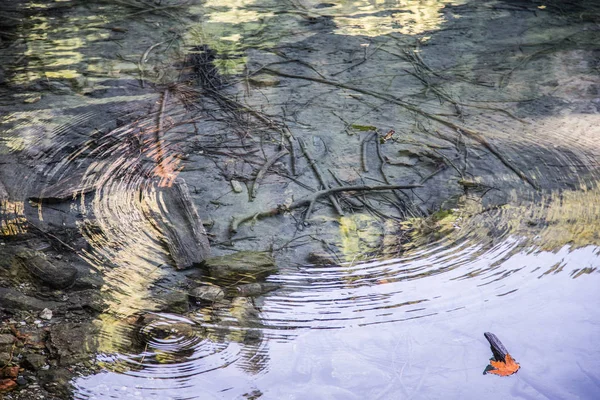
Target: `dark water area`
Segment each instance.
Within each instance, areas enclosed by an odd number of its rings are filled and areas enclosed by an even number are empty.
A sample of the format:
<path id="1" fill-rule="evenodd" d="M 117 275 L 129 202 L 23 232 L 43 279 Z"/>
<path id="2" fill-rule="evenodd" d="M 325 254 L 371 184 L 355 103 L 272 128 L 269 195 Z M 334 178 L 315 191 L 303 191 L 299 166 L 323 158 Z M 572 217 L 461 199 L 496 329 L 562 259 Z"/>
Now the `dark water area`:
<path id="1" fill-rule="evenodd" d="M 22 0 L 0 4 L 0 397 L 11 399 L 599 399 L 600 275 L 600 4 L 595 1 L 524 0 L 520 1 L 429 0 L 284 1 L 72 0 L 33 2 Z M 483 374 L 493 354 L 483 332 L 494 332 L 521 366 L 514 375 Z"/>

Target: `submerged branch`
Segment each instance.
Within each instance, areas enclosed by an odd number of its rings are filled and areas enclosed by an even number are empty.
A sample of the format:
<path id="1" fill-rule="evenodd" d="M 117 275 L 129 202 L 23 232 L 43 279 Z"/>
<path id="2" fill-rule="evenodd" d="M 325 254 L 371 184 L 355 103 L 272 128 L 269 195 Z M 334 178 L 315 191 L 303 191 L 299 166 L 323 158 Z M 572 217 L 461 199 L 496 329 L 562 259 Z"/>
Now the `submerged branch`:
<path id="1" fill-rule="evenodd" d="M 315 159 L 311 155 L 302 139 L 299 138 L 297 139 L 304 154 L 323 188 L 327 189 L 329 186 L 326 182 L 323 175 L 320 170 L 317 164 Z M 339 203 L 333 194 L 329 194 L 329 198 L 336 211 L 340 216 L 345 215 Z M 304 219 L 308 219 L 312 210 L 312 204 L 307 211 L 307 214 Z"/>
<path id="2" fill-rule="evenodd" d="M 395 104 L 424 117 L 430 119 L 455 130 L 460 131 L 468 136 L 472 139 L 480 144 L 496 157 L 503 164 L 535 189 L 539 191 L 539 185 L 521 171 L 518 167 L 514 165 L 505 157 L 480 133 L 462 126 L 433 114 L 431 114 L 407 102 L 401 100 L 392 96 L 355 86 L 333 81 L 300 75 L 290 74 L 264 67 L 263 71 L 276 75 L 293 79 L 299 79 L 311 81 L 357 92 L 381 99 Z"/>
<path id="3" fill-rule="evenodd" d="M 362 191 L 379 191 L 405 189 L 413 189 L 423 186 L 420 184 L 413 184 L 409 185 L 391 185 L 369 186 L 349 186 L 332 188 L 319 191 L 304 199 L 294 202 L 288 206 L 284 205 L 279 205 L 274 208 L 237 219 L 233 219 L 230 229 L 231 233 L 236 233 L 240 225 L 251 220 L 255 220 L 277 215 L 301 207 L 308 205 L 310 209 L 318 199 L 324 196 L 328 196 L 339 192 Z"/>
<path id="4" fill-rule="evenodd" d="M 269 168 L 280 158 L 287 154 L 289 150 L 285 149 L 278 153 L 268 160 L 261 168 L 257 174 L 253 184 L 250 196 L 252 201 L 257 195 L 258 189 L 261 181 Z"/>

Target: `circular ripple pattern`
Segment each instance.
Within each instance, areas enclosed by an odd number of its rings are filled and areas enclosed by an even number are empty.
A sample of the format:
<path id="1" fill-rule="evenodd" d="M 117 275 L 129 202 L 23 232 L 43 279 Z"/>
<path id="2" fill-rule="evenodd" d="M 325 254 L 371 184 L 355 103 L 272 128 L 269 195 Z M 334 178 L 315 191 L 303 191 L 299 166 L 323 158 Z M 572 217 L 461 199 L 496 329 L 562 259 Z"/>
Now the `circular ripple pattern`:
<path id="1" fill-rule="evenodd" d="M 517 88 L 529 86 L 530 74 L 543 75 L 531 65 L 541 53 L 532 51 L 512 65 L 468 71 L 477 76 L 511 70 L 492 90 L 449 85 L 447 93 L 460 93 L 449 100 L 442 83 L 433 101 L 421 92 L 439 87 L 426 80 L 447 80 L 441 73 L 418 76 L 426 85 L 395 78 L 384 83 L 389 93 L 367 101 L 386 100 L 386 106 L 361 110 L 349 88 L 331 95 L 331 104 L 317 104 L 317 111 L 338 107 L 353 118 L 361 114 L 361 129 L 397 123 L 398 134 L 386 146 L 400 144 L 407 136 L 437 155 L 461 186 L 460 200 L 448 199 L 457 208 L 435 218 L 407 222 L 412 244 L 394 258 L 319 266 L 284 267 L 278 275 L 269 277 L 283 288 L 255 303 L 248 299 L 239 309 L 207 307 L 186 317 L 148 312 L 157 308 L 150 287 L 166 278 L 171 263 L 158 222 L 170 220 L 157 192 L 171 184 L 182 170 L 183 147 L 193 131 L 199 137 L 197 117 L 172 86 L 153 93 L 140 90 L 137 98 L 130 97 L 111 110 L 92 103 L 63 112 L 57 108 L 12 112 L 2 124 L 10 127 L 1 134 L 2 153 L 14 156 L 30 169 L 18 172 L 15 199 L 42 198 L 67 202 L 76 215 L 74 223 L 88 244 L 81 255 L 102 272 L 111 308 L 101 325 L 99 360 L 110 370 L 135 378 L 146 378 L 143 385 L 187 386 L 191 378 L 234 365 L 253 374 L 261 374 L 268 364 L 268 340 L 288 340 L 308 330 L 350 328 L 446 315 L 470 306 L 493 303 L 557 275 L 574 279 L 596 272 L 599 267 L 600 198 L 599 177 L 600 132 L 597 113 L 569 109 L 566 116 L 528 113 L 526 101 L 516 101 L 520 108 L 496 108 L 523 98 Z M 373 39 L 373 43 L 351 45 L 365 50 L 364 60 L 343 69 L 324 71 L 334 82 L 321 91 L 338 90 L 337 84 L 360 76 L 363 95 L 380 85 L 378 69 L 360 70 L 373 64 L 402 65 L 399 71 L 434 71 L 419 57 L 424 56 L 439 71 L 450 74 L 443 56 L 420 51 L 391 59 L 378 58 L 384 49 L 389 56 L 408 47 L 391 49 Z M 568 102 L 573 96 L 568 91 L 582 93 L 592 86 L 572 69 L 549 73 L 555 82 L 538 82 L 537 88 L 556 86 L 556 91 L 540 92 L 541 101 Z M 278 90 L 264 105 L 266 109 L 286 98 L 309 105 L 317 91 L 306 91 L 281 77 L 281 81 L 263 81 L 265 92 Z M 53 220 L 56 206 L 40 202 L 27 209 L 25 202 L 3 206 L 4 219 L 20 225 L 25 214 L 32 221 Z M 333 137 L 350 126 L 328 120 L 324 114 L 301 122 L 311 134 Z M 367 12 L 385 23 L 362 27 L 360 34 L 374 37 L 396 31 L 402 24 L 369 5 Z M 246 149 L 245 136 L 234 143 L 222 125 L 211 129 L 228 158 Z M 343 16 L 350 11 L 335 5 L 324 11 L 349 27 L 343 35 L 350 35 L 362 13 L 351 19 Z M 420 33 L 441 25 L 442 7 L 438 4 L 420 26 Z M 456 197 L 442 188 L 448 175 L 431 182 L 433 196 Z M 324 69 L 329 65 L 302 52 L 293 56 Z M 573 58 L 576 65 L 588 62 L 577 58 L 579 50 L 552 58 L 557 65 L 560 57 Z M 325 43 L 333 38 L 330 34 L 312 37 L 310 45 Z M 360 144 L 356 145 L 354 168 L 359 171 Z M 325 83 L 325 79 L 303 79 L 303 84 Z M 34 172 L 42 176 L 41 183 L 28 180 Z M 366 119 L 375 108 L 383 116 Z M 500 88 L 509 77 L 518 83 Z M 239 315 L 259 315 L 248 322 Z M 399 106 L 386 115 L 384 108 Z M 276 63 L 284 72 L 287 62 Z M 240 177 L 228 172 L 227 180 Z M 216 124 L 220 116 L 205 124 Z M 226 110 L 234 115 L 240 109 Z M 274 139 L 265 134 L 264 142 Z"/>

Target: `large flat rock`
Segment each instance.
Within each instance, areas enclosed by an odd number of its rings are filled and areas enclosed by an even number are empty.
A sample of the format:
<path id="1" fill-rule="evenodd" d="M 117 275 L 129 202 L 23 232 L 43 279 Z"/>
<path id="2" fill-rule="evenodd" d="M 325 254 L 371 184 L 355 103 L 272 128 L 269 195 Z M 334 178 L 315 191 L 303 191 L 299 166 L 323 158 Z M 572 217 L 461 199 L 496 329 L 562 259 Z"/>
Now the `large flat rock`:
<path id="1" fill-rule="evenodd" d="M 36 278 L 45 284 L 53 288 L 62 289 L 72 285 L 75 280 L 77 273 L 77 269 L 69 264 L 56 261 L 54 264 L 48 261 L 44 253 L 37 251 L 26 249 L 18 251 L 15 257 L 15 264 L 27 270 Z"/>
<path id="2" fill-rule="evenodd" d="M 210 275 L 214 278 L 222 280 L 234 280 L 238 283 L 250 283 L 259 281 L 276 272 L 277 268 L 274 258 L 269 254 L 264 252 L 246 251 L 242 251 L 232 254 L 208 259 L 205 264 L 209 271 Z"/>

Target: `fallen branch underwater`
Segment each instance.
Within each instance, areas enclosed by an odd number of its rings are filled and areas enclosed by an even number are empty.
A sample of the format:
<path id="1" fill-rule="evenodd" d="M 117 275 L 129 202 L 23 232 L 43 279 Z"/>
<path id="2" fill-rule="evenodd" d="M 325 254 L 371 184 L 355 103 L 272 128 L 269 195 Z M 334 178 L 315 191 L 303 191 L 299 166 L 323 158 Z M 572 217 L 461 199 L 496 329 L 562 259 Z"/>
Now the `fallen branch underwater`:
<path id="1" fill-rule="evenodd" d="M 319 191 L 304 199 L 294 202 L 288 206 L 284 205 L 279 205 L 269 210 L 257 213 L 237 219 L 233 218 L 230 229 L 231 233 L 236 233 L 241 224 L 252 220 L 265 218 L 270 216 L 274 216 L 291 210 L 297 208 L 308 205 L 307 215 L 309 215 L 316 201 L 323 196 L 328 196 L 334 193 L 352 191 L 379 191 L 405 189 L 412 189 L 424 186 L 420 184 L 412 184 L 410 185 L 391 185 L 369 186 L 349 186 L 332 188 Z"/>
<path id="2" fill-rule="evenodd" d="M 290 74 L 280 71 L 267 68 L 263 68 L 262 71 L 272 74 L 293 79 L 299 79 L 306 80 L 328 85 L 353 91 L 364 94 L 396 104 L 408 110 L 430 119 L 455 130 L 459 130 L 480 144 L 496 157 L 503 164 L 536 190 L 540 189 L 536 182 L 523 173 L 519 168 L 514 165 L 505 157 L 480 133 L 462 126 L 433 114 L 428 113 L 409 103 L 392 96 L 366 89 L 356 86 L 328 80 L 324 79 L 300 75 Z"/>
<path id="3" fill-rule="evenodd" d="M 267 171 L 278 159 L 289 153 L 286 148 L 275 155 L 266 162 L 257 174 L 253 184 L 250 196 L 251 202 L 257 195 L 259 186 Z"/>

